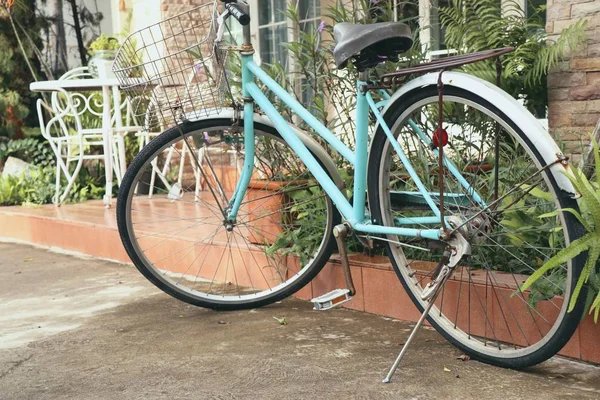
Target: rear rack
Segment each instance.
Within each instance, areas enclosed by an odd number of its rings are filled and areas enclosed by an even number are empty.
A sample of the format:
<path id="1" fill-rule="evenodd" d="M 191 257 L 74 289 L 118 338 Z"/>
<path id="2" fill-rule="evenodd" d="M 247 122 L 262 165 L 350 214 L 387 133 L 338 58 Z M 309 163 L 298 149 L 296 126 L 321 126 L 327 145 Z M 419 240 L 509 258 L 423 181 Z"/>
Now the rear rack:
<path id="1" fill-rule="evenodd" d="M 421 63 L 411 67 L 402 69 L 398 71 L 386 74 L 381 76 L 377 84 L 363 86 L 363 90 L 381 89 L 394 87 L 403 84 L 407 76 L 415 74 L 422 74 L 437 71 L 447 71 L 469 64 L 482 61 L 493 58 L 497 58 L 514 50 L 515 49 L 511 47 L 502 48 L 482 51 L 468 54 L 464 54 L 441 58 L 424 63 Z"/>

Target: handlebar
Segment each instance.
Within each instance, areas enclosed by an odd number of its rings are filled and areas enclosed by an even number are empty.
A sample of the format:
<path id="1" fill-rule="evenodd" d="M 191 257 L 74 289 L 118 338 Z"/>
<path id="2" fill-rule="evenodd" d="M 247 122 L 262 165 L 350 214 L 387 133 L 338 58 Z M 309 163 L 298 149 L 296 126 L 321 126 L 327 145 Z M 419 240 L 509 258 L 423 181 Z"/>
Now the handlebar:
<path id="1" fill-rule="evenodd" d="M 250 21 L 250 17 L 246 12 L 242 11 L 238 4 L 237 4 L 233 2 L 226 2 L 225 4 L 225 8 L 229 11 L 230 15 L 234 17 L 242 26 L 246 26 L 249 25 Z"/>

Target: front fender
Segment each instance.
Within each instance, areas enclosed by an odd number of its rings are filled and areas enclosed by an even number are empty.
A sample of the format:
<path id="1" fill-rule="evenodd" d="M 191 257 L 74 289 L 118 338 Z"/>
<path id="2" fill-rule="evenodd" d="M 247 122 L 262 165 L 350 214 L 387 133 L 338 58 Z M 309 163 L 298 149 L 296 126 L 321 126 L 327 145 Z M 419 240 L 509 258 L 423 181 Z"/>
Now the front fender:
<path id="1" fill-rule="evenodd" d="M 562 157 L 562 153 L 548 132 L 530 112 L 507 93 L 491 83 L 471 75 L 457 72 L 444 72 L 442 78 L 445 86 L 453 86 L 472 93 L 490 102 L 519 126 L 527 137 L 543 158 L 545 165 L 554 164 L 549 168 L 560 189 L 574 195 L 576 191 L 565 173 L 570 173 L 569 166 L 556 162 L 558 158 Z M 386 112 L 398 101 L 409 92 L 433 85 L 437 85 L 439 73 L 429 73 L 409 82 L 397 91 L 389 100 L 382 113 L 385 117 Z"/>

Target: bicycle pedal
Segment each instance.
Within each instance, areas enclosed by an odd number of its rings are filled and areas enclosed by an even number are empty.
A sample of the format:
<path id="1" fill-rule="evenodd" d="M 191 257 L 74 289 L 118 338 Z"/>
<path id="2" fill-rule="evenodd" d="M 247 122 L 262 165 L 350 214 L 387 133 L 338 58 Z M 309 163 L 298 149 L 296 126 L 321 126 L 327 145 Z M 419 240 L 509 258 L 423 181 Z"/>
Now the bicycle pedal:
<path id="1" fill-rule="evenodd" d="M 325 311 L 349 301 L 352 299 L 349 289 L 335 289 L 332 291 L 327 293 L 313 299 L 311 301 L 314 305 L 313 309 L 316 310 Z"/>

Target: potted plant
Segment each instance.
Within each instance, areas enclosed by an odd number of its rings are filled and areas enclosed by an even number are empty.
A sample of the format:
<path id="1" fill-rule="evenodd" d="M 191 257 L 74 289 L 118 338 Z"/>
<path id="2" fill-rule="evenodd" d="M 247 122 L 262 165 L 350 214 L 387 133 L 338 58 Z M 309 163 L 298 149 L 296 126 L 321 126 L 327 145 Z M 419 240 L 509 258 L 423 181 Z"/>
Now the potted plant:
<path id="1" fill-rule="evenodd" d="M 114 78 L 115 76 L 111 68 L 120 45 L 118 40 L 113 37 L 109 37 L 103 34 L 101 34 L 98 38 L 91 43 L 88 50 L 88 54 L 90 54 L 91 58 L 88 64 L 90 72 L 94 77 L 103 78 Z"/>
<path id="2" fill-rule="evenodd" d="M 273 245 L 281 235 L 292 227 L 286 227 L 291 219 L 297 224 L 301 224 L 300 220 L 296 219 L 299 215 L 292 217 L 291 213 L 304 215 L 314 202 L 306 201 L 307 197 L 314 196 L 313 190 L 317 190 L 316 183 L 312 189 L 307 179 L 287 179 L 283 176 L 279 179 L 267 180 L 254 177 L 249 183 L 247 191 L 248 223 L 248 239 L 251 243 L 265 245 Z"/>

